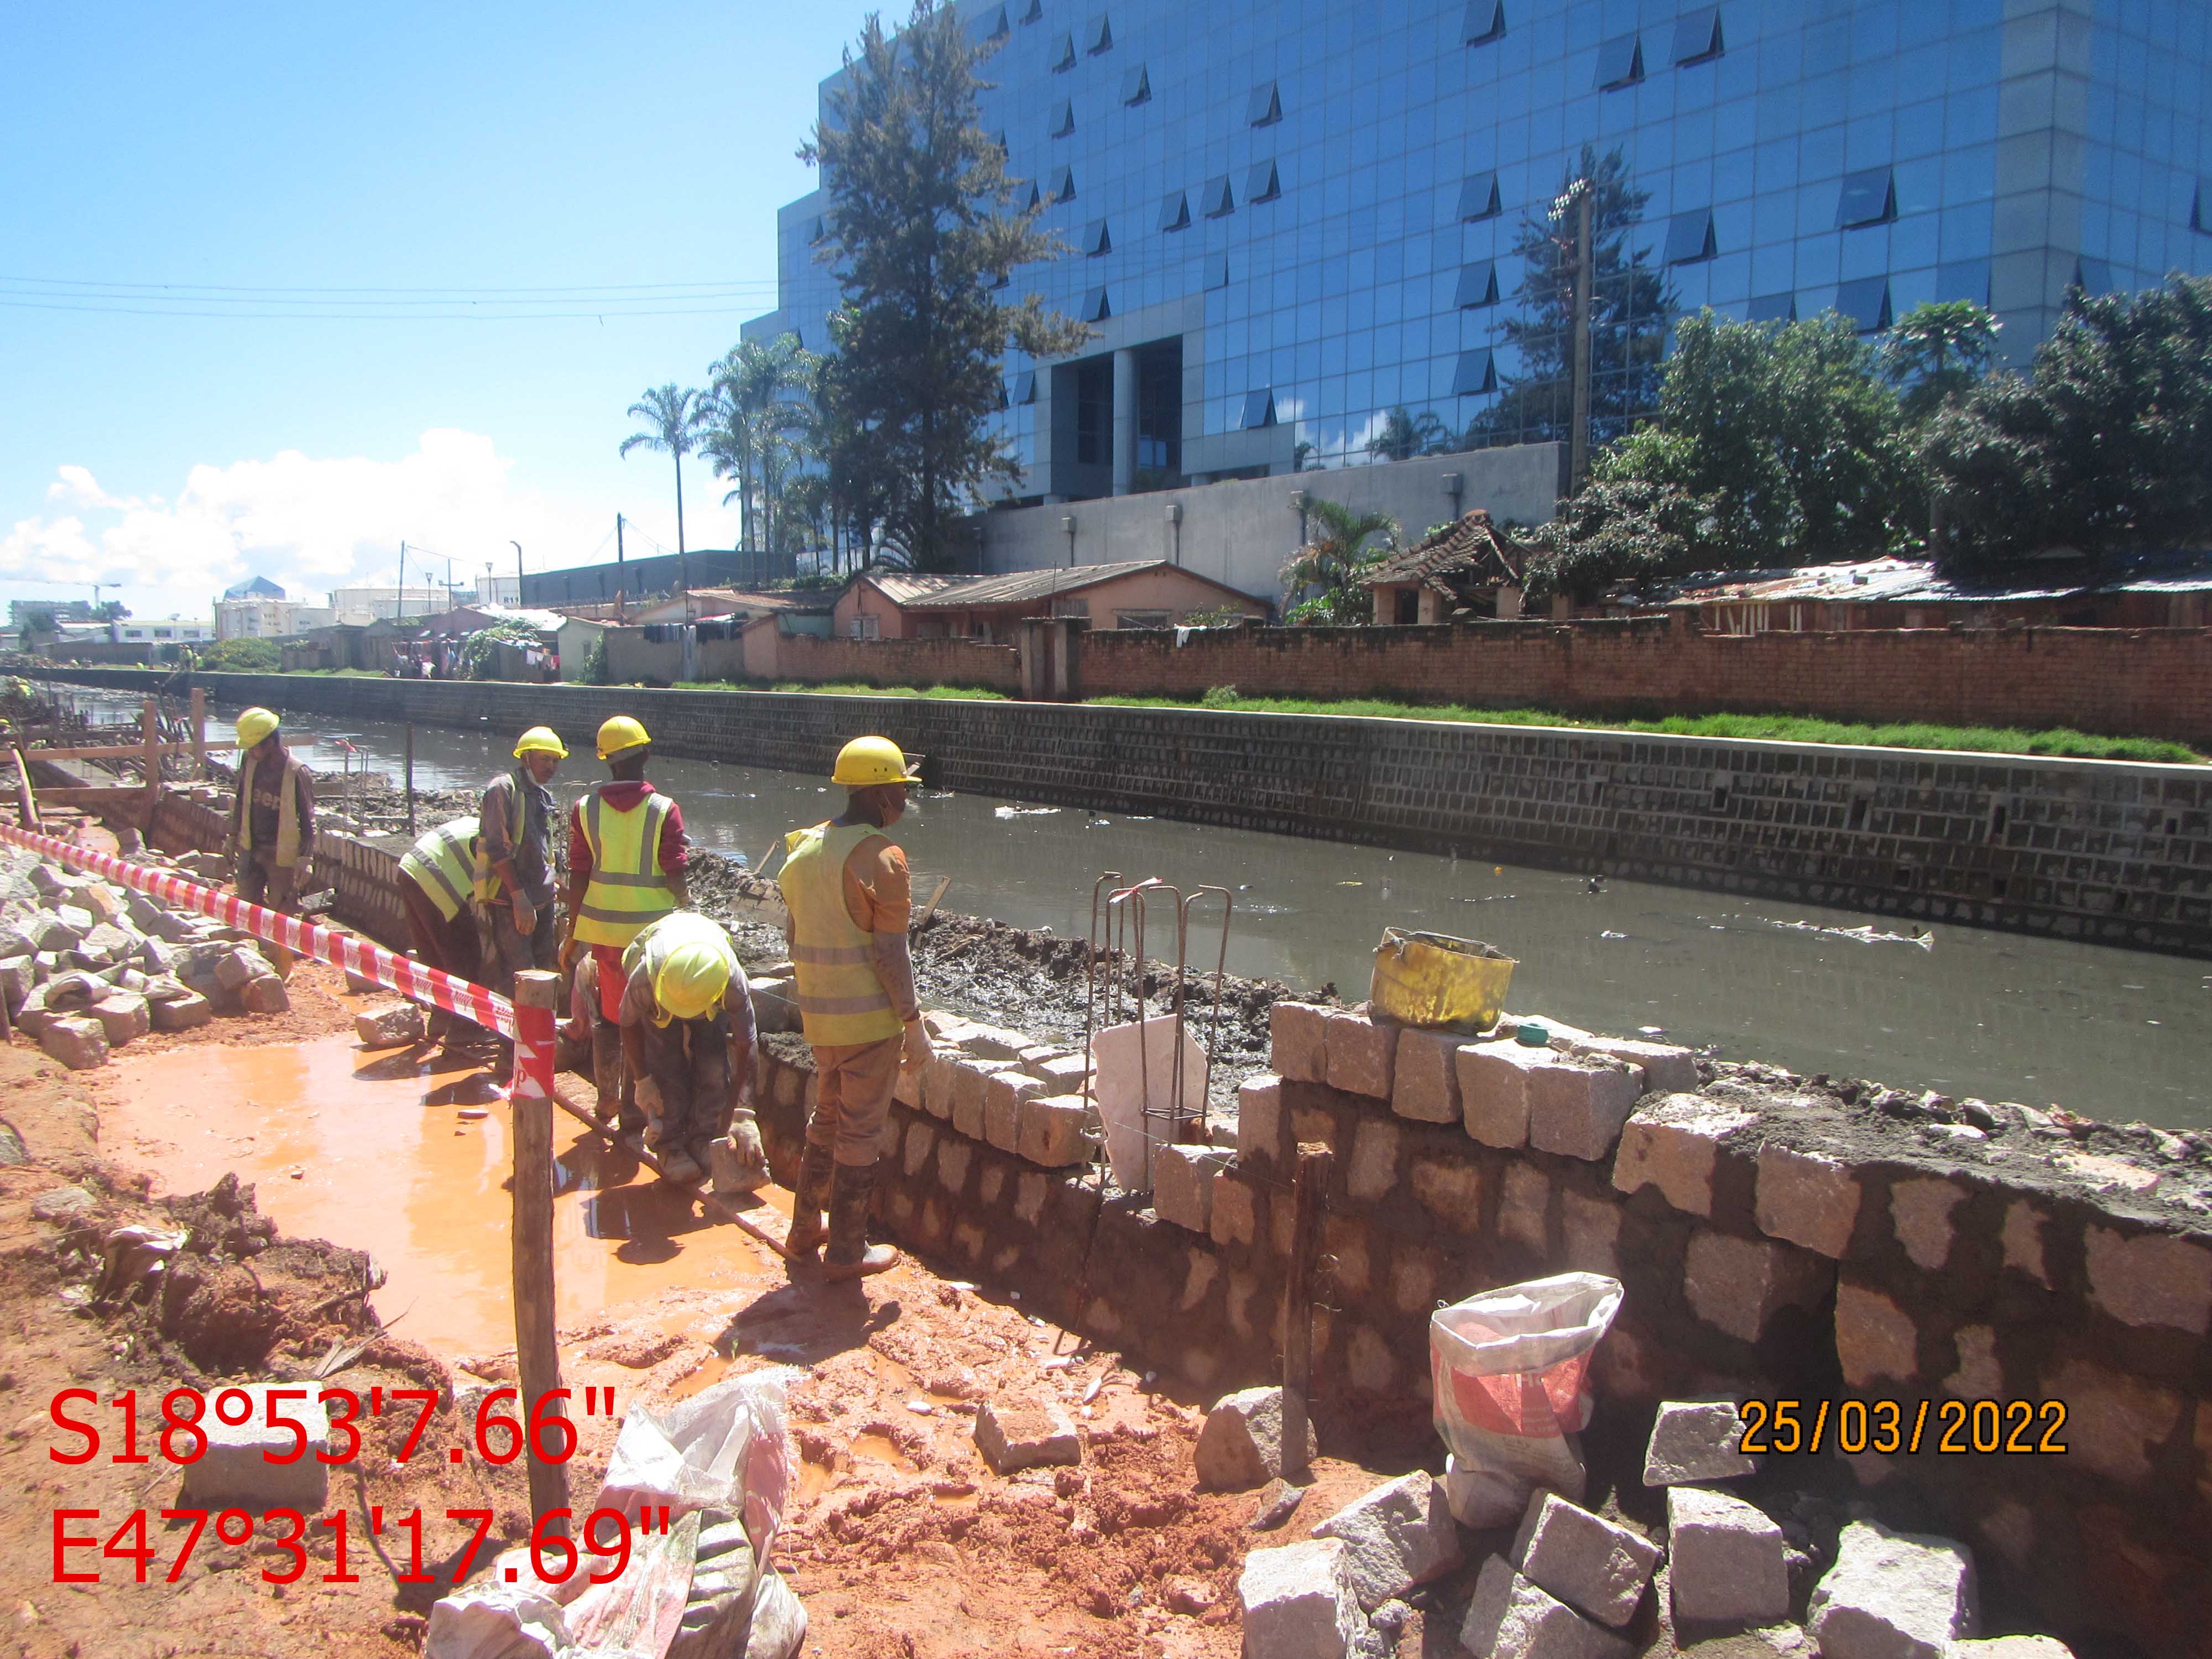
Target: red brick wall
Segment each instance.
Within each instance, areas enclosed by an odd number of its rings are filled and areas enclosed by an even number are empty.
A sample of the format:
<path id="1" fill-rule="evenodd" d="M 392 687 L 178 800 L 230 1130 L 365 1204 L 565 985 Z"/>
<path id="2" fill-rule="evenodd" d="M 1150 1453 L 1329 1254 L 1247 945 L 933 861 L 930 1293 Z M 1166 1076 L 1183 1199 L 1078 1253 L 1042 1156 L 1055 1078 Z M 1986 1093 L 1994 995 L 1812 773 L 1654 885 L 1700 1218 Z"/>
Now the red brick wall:
<path id="1" fill-rule="evenodd" d="M 789 634 L 776 639 L 776 679 L 811 683 L 857 682 L 883 686 L 949 684 L 978 687 L 1018 694 L 1022 687 L 1018 649 L 956 638 L 862 640 Z"/>
<path id="2" fill-rule="evenodd" d="M 1243 695 L 1322 698 L 1376 696 L 1485 706 L 1527 706 L 1592 716 L 1711 712 L 1788 713 L 1876 722 L 1922 720 L 1995 726 L 2052 727 L 2212 743 L 2212 629 L 2023 629 L 1954 632 L 1937 629 L 1723 635 L 1700 633 L 1657 619 L 1424 628 L 1254 629 L 1191 634 L 1179 648 L 1171 632 L 1094 629 L 1081 639 L 1080 695 L 1200 695 L 1213 686 L 1232 686 Z"/>

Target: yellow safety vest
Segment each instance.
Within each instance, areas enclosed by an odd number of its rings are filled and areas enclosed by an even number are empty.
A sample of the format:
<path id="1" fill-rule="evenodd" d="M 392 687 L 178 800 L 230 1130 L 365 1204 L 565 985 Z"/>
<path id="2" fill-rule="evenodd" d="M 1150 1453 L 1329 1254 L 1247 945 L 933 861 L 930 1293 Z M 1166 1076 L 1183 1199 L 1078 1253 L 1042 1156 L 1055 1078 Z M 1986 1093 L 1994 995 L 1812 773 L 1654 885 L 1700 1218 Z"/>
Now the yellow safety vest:
<path id="1" fill-rule="evenodd" d="M 470 864 L 478 836 L 478 820 L 464 817 L 437 827 L 421 836 L 400 861 L 400 868 L 428 897 L 445 920 L 451 921 L 469 902 L 472 883 Z"/>
<path id="2" fill-rule="evenodd" d="M 287 750 L 283 768 L 276 854 L 276 867 L 289 869 L 297 866 L 302 841 L 298 806 L 299 774 L 306 771 L 306 765 Z M 261 757 L 249 750 L 242 757 L 237 780 L 237 793 L 234 809 L 234 841 L 240 852 L 253 852 L 252 800 L 254 776 Z"/>
<path id="3" fill-rule="evenodd" d="M 473 875 L 474 896 L 480 908 L 494 899 L 501 883 L 490 863 L 488 848 L 479 834 L 474 855 Z M 519 770 L 513 775 L 512 808 L 507 826 L 507 843 L 511 852 L 519 850 L 526 810 L 524 791 L 527 782 Z"/>
<path id="4" fill-rule="evenodd" d="M 874 969 L 871 935 L 854 922 L 846 905 L 842 874 L 849 854 L 864 839 L 884 833 L 872 826 L 823 824 L 789 833 L 779 885 L 793 921 L 795 939 L 792 951 L 803 1031 L 810 1044 L 830 1046 L 863 1045 L 902 1036 L 903 1025 Z"/>
<path id="5" fill-rule="evenodd" d="M 647 927 L 624 950 L 622 963 L 626 982 L 642 964 L 647 969 L 649 982 L 658 988 L 660 973 L 669 954 L 680 945 L 703 940 L 714 945 L 726 961 L 733 984 L 742 972 L 726 930 L 719 923 L 695 912 L 678 911 Z M 657 988 L 653 1017 L 656 1026 L 666 1026 L 672 1018 L 658 1004 Z"/>
<path id="6" fill-rule="evenodd" d="M 641 807 L 623 811 L 605 806 L 601 792 L 595 789 L 582 803 L 581 827 L 592 859 L 592 872 L 574 920 L 574 938 L 586 944 L 627 946 L 647 925 L 676 909 L 674 893 L 658 861 L 661 830 L 672 803 L 659 793 L 645 796 Z"/>

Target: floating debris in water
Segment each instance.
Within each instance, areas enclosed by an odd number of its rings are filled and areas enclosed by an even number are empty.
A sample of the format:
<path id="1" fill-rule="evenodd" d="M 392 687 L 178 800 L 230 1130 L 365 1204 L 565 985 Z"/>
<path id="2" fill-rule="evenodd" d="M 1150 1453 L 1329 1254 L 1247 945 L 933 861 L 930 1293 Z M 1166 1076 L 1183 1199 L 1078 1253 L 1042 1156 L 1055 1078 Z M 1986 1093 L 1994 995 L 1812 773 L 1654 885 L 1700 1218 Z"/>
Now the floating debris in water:
<path id="1" fill-rule="evenodd" d="M 1600 936 L 1603 939 L 1617 940 L 1624 939 L 1627 937 L 1625 933 L 1608 930 L 1602 930 Z"/>
<path id="2" fill-rule="evenodd" d="M 994 817 L 1002 819 L 1041 816 L 1055 815 L 1062 810 L 1055 807 L 1038 805 L 1002 805 L 994 808 Z"/>
<path id="3" fill-rule="evenodd" d="M 1916 945 L 1926 951 L 1932 951 L 1935 941 L 1933 933 L 1916 927 L 1910 934 L 1903 934 L 1877 930 L 1869 924 L 1848 928 L 1826 926 L 1805 921 L 1774 922 L 1771 926 L 1787 931 L 1794 931 L 1847 939 L 1861 943 L 1893 943 Z"/>
<path id="4" fill-rule="evenodd" d="M 1656 1036 L 1663 1034 L 1666 1028 L 1657 1025 L 1644 1025 L 1638 1028 L 1640 1035 L 1650 1036 Z"/>

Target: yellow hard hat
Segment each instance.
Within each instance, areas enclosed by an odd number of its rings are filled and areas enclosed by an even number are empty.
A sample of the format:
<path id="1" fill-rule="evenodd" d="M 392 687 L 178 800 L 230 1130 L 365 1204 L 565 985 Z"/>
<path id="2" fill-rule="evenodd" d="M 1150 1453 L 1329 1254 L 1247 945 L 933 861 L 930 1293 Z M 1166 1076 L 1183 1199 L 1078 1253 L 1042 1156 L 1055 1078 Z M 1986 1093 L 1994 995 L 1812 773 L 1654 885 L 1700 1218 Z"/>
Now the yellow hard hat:
<path id="1" fill-rule="evenodd" d="M 602 761 L 612 760 L 633 750 L 648 745 L 651 740 L 643 725 L 633 717 L 617 714 L 601 724 L 597 735 L 597 756 Z"/>
<path id="2" fill-rule="evenodd" d="M 832 775 L 832 783 L 853 788 L 893 783 L 920 783 L 919 773 L 908 774 L 907 757 L 895 742 L 880 736 L 868 736 L 850 740 L 839 752 Z"/>
<path id="3" fill-rule="evenodd" d="M 654 996 L 663 1012 L 675 1018 L 693 1019 L 703 1017 L 714 1008 L 726 993 L 730 981 L 730 959 L 727 952 L 710 939 L 700 938 L 678 944 L 670 950 L 653 983 Z"/>
<path id="4" fill-rule="evenodd" d="M 258 744 L 280 726 L 280 718 L 276 713 L 265 708 L 256 706 L 243 711 L 236 723 L 236 735 L 240 749 L 250 749 Z"/>
<path id="5" fill-rule="evenodd" d="M 550 753 L 559 758 L 566 758 L 568 752 L 563 742 L 550 727 L 541 726 L 530 728 L 519 739 L 514 750 L 514 757 L 519 759 L 532 752 Z"/>

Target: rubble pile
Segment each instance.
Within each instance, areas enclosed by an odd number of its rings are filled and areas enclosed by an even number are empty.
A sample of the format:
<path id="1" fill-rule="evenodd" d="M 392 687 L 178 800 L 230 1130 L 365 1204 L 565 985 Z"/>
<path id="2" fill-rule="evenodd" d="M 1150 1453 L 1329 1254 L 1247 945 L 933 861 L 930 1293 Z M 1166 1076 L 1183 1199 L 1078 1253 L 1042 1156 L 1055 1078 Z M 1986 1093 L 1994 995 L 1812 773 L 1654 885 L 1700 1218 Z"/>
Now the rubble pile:
<path id="1" fill-rule="evenodd" d="M 205 1024 L 216 1014 L 279 1014 L 290 1007 L 283 980 L 248 934 L 198 914 L 167 907 L 141 892 L 12 849 L 0 859 L 0 994 L 9 1023 L 70 1069 L 86 1070 L 104 1064 L 112 1051 L 150 1031 L 179 1031 Z M 214 854 L 190 853 L 173 858 L 148 850 L 138 858 L 210 884 L 228 878 L 228 862 Z"/>

